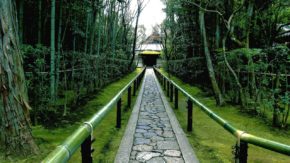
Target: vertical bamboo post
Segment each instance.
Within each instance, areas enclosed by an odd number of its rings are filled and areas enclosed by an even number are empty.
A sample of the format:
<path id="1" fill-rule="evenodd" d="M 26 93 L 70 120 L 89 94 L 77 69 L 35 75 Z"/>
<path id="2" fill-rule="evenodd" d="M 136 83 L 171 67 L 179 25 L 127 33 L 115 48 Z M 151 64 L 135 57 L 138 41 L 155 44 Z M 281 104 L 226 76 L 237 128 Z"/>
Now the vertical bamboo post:
<path id="1" fill-rule="evenodd" d="M 82 162 L 85 163 L 92 163 L 93 161 L 91 153 L 92 153 L 91 145 L 92 143 L 92 138 L 90 134 L 81 145 L 81 150 Z"/>
<path id="2" fill-rule="evenodd" d="M 235 163 L 247 163 L 248 151 L 248 143 L 243 141 L 238 140 L 237 145 L 235 147 Z"/>
<path id="3" fill-rule="evenodd" d="M 131 86 L 129 86 L 128 91 L 127 104 L 130 109 L 131 106 Z"/>
<path id="4" fill-rule="evenodd" d="M 121 128 L 121 104 L 122 102 L 121 98 L 120 98 L 117 103 L 117 111 L 116 124 L 116 128 Z"/>
<path id="5" fill-rule="evenodd" d="M 137 89 L 139 86 L 140 82 L 139 75 L 137 78 Z"/>
<path id="6" fill-rule="evenodd" d="M 172 82 L 170 85 L 170 102 L 173 102 L 173 92 L 174 94 L 173 90 L 174 91 Z"/>
<path id="7" fill-rule="evenodd" d="M 163 89 L 166 90 L 166 81 L 164 76 L 163 79 Z"/>
<path id="8" fill-rule="evenodd" d="M 193 105 L 191 100 L 189 99 L 188 98 L 187 105 L 188 112 L 187 125 L 187 131 L 191 132 L 192 130 L 192 115 Z"/>
<path id="9" fill-rule="evenodd" d="M 167 79 L 167 95 L 169 98 L 170 87 L 170 83 Z"/>
<path id="10" fill-rule="evenodd" d="M 136 92 L 137 88 L 136 80 L 134 80 L 133 89 L 133 96 L 136 96 Z"/>
<path id="11" fill-rule="evenodd" d="M 174 101 L 175 99 L 174 103 L 175 109 L 178 109 L 178 90 L 176 87 L 174 92 L 175 96 Z"/>

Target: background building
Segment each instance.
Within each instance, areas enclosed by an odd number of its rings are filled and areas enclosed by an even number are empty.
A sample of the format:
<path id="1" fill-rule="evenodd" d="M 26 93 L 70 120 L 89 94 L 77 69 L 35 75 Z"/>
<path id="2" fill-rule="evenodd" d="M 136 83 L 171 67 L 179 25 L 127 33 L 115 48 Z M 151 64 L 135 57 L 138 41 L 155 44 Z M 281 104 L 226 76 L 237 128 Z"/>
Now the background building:
<path id="1" fill-rule="evenodd" d="M 162 52 L 161 36 L 156 32 L 155 32 L 149 36 L 140 47 L 140 48 L 136 50 L 137 52 L 138 57 L 135 58 L 138 58 L 138 66 L 142 66 L 144 65 L 149 66 L 153 66 L 155 65 L 160 66 L 161 64 L 161 50 Z"/>

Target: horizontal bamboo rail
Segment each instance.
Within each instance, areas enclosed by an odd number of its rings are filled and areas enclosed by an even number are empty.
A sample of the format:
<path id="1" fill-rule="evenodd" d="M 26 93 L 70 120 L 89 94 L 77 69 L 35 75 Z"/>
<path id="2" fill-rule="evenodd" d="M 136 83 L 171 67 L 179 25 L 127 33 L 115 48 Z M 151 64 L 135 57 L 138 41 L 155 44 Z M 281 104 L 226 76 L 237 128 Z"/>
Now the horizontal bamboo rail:
<path id="1" fill-rule="evenodd" d="M 175 89 L 175 93 L 179 94 L 178 93 L 178 90 L 179 91 L 190 100 L 188 100 L 189 105 L 188 109 L 190 112 L 190 108 L 192 108 L 191 102 L 192 102 L 196 105 L 212 119 L 225 129 L 227 131 L 237 138 L 238 145 L 240 145 L 239 143 L 241 142 L 248 143 L 267 149 L 273 151 L 290 156 L 290 146 L 285 144 L 263 138 L 256 136 L 250 134 L 236 128 L 231 124 L 216 114 L 211 110 L 192 96 L 173 81 L 160 72 L 158 69 L 154 68 L 154 71 L 157 76 L 161 82 L 162 83 L 168 86 L 163 87 L 168 91 L 170 91 L 171 90 L 165 88 L 169 88 L 168 85 L 172 85 Z M 188 124 L 188 131 L 192 130 L 191 125 L 192 124 Z M 175 101 L 175 108 L 177 108 L 178 102 L 179 101 Z M 248 155 L 246 154 L 245 158 Z M 188 115 L 189 117 L 192 115 Z"/>
<path id="2" fill-rule="evenodd" d="M 45 158 L 42 162 L 44 163 L 67 162 L 80 146 L 82 145 L 82 153 L 82 157 L 90 157 L 91 153 L 91 143 L 94 143 L 91 139 L 91 134 L 92 136 L 93 131 L 96 127 L 103 119 L 114 107 L 117 103 L 117 123 L 116 127 L 119 128 L 121 124 L 120 122 L 121 118 L 120 112 L 119 112 L 121 108 L 121 100 L 122 96 L 126 93 L 127 90 L 129 95 L 131 95 L 131 88 L 133 84 L 134 93 L 135 95 L 137 87 L 141 84 L 141 81 L 145 73 L 146 69 L 145 67 L 140 74 L 139 74 L 133 79 L 120 91 L 115 95 L 113 99 L 95 114 L 89 121 L 85 122 L 71 135 L 60 145 Z M 82 158 L 83 162 L 92 162 L 92 158 Z M 131 104 L 131 96 L 128 100 Z"/>

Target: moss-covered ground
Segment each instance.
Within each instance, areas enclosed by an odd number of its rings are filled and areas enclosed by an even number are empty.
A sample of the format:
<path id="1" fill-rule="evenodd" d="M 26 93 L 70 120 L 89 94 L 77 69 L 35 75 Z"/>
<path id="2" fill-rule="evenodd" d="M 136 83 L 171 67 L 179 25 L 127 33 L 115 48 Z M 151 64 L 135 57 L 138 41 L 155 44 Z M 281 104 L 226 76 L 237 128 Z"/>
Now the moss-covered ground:
<path id="1" fill-rule="evenodd" d="M 187 120 L 186 100 L 188 99 L 179 93 L 179 108 L 174 111 L 180 123 L 196 153 L 201 162 L 233 162 L 232 148 L 236 141 L 235 137 L 230 134 L 198 108 L 194 106 L 193 117 L 193 132 L 186 132 Z M 289 145 L 290 145 L 290 131 L 274 128 L 260 118 L 240 112 L 238 106 L 227 105 L 222 107 L 216 106 L 214 97 L 208 97 L 208 95 L 200 89 L 191 85 L 184 83 L 179 79 L 171 75 L 170 78 L 194 97 L 211 109 L 217 114 L 232 124 L 237 128 L 245 131 L 251 134 L 268 139 Z M 256 146 L 250 145 L 248 155 L 248 162 L 261 163 L 290 163 L 290 157 L 288 156 L 273 152 Z M 169 76 L 166 72 L 162 71 L 163 74 Z M 172 107 L 173 109 L 173 104 L 171 102 Z"/>
<path id="2" fill-rule="evenodd" d="M 32 129 L 33 135 L 40 149 L 40 154 L 35 156 L 23 157 L 15 157 L 15 156 L 4 159 L 3 152 L 0 151 L 0 163 L 5 162 L 15 162 L 24 163 L 40 162 L 52 151 L 59 145 L 82 124 L 85 120 L 87 120 L 100 109 L 112 99 L 121 89 L 139 73 L 141 72 L 141 69 L 138 69 L 121 79 L 106 86 L 89 101 L 82 107 L 77 115 L 81 115 L 81 118 L 76 118 L 78 122 L 73 122 L 71 125 L 67 124 L 58 128 L 45 128 L 41 126 L 33 126 Z M 137 96 L 132 96 L 132 106 L 130 109 L 127 105 L 127 92 L 122 98 L 123 113 L 122 114 L 122 129 L 115 129 L 116 121 L 116 108 L 106 116 L 101 123 L 94 131 L 94 137 L 96 140 L 93 144 L 94 151 L 93 156 L 94 162 L 113 162 L 126 127 L 128 120 Z M 78 150 L 73 156 L 70 160 L 70 162 L 81 162 L 80 150 Z"/>

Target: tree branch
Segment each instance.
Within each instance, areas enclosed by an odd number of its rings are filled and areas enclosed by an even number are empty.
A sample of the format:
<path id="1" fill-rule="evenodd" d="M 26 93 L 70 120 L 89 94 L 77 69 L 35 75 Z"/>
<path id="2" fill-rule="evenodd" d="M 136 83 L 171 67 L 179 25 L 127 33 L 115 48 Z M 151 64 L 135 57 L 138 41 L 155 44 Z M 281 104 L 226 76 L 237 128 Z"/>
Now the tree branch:
<path id="1" fill-rule="evenodd" d="M 182 0 L 182 1 L 187 3 L 192 4 L 202 10 L 206 12 L 216 13 L 221 16 L 222 16 L 224 15 L 220 12 L 216 10 L 209 10 L 200 6 L 200 5 L 194 2 L 193 2 L 186 0 Z"/>

